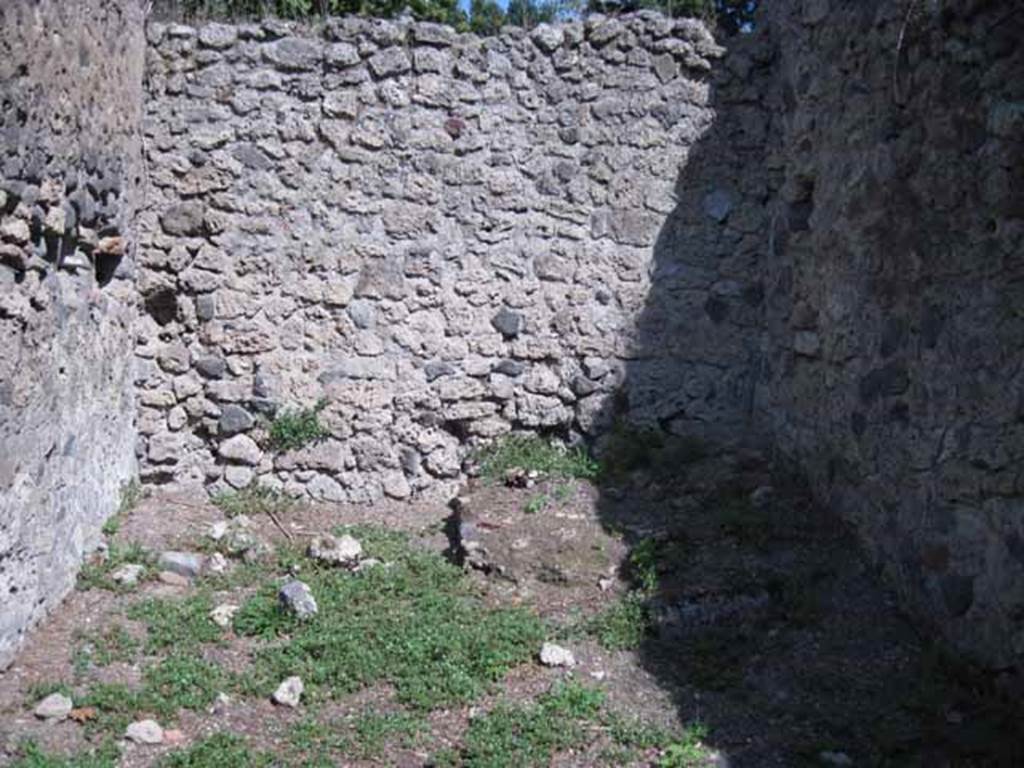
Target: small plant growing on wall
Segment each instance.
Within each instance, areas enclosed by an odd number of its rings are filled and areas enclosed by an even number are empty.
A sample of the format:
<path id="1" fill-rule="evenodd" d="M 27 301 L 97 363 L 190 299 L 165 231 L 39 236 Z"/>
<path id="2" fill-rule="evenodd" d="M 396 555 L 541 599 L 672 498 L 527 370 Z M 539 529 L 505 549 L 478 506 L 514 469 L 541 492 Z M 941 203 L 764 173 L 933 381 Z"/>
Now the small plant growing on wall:
<path id="1" fill-rule="evenodd" d="M 320 421 L 319 416 L 327 404 L 327 400 L 321 399 L 312 407 L 303 409 L 285 410 L 277 414 L 268 426 L 268 446 L 275 451 L 282 452 L 298 449 L 315 442 L 329 434 Z"/>

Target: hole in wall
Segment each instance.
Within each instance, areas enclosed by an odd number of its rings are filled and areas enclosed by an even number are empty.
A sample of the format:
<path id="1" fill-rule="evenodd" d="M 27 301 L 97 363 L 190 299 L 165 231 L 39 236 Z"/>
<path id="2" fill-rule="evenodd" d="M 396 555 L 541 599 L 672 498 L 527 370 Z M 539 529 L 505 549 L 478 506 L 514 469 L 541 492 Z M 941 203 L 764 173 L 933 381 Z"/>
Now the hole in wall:
<path id="1" fill-rule="evenodd" d="M 117 269 L 122 259 L 122 255 L 118 254 L 102 253 L 96 252 L 94 255 L 94 266 L 97 282 L 101 287 L 106 285 L 112 280 Z"/>
<path id="2" fill-rule="evenodd" d="M 173 289 L 166 287 L 159 287 L 144 297 L 144 306 L 146 311 L 159 325 L 164 326 L 176 319 L 178 312 L 177 297 Z"/>

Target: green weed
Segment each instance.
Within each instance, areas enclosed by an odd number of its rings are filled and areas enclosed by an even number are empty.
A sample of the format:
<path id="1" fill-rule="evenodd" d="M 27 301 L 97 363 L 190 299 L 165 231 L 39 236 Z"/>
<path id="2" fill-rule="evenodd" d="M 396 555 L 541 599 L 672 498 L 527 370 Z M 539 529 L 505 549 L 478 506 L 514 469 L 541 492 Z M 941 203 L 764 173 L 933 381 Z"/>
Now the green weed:
<path id="1" fill-rule="evenodd" d="M 327 400 L 321 399 L 311 408 L 282 411 L 276 415 L 267 427 L 268 445 L 272 450 L 280 452 L 298 449 L 317 441 L 329 435 L 328 430 L 320 423 L 319 416 L 327 404 Z"/>
<path id="2" fill-rule="evenodd" d="M 659 548 L 658 543 L 653 539 L 644 539 L 637 543 L 629 553 L 629 566 L 630 574 L 637 588 L 642 592 L 652 594 L 657 590 L 659 581 L 658 576 Z"/>
<path id="3" fill-rule="evenodd" d="M 292 746 L 299 751 L 304 763 L 311 759 L 329 762 L 334 752 L 359 759 L 371 759 L 382 756 L 387 746 L 396 743 L 409 747 L 426 724 L 423 718 L 406 712 L 384 712 L 366 711 L 350 719 L 325 723 L 312 719 L 307 719 L 292 728 L 289 736 Z"/>
<path id="4" fill-rule="evenodd" d="M 601 691 L 570 682 L 558 685 L 529 706 L 499 705 L 486 715 L 472 721 L 466 734 L 460 764 L 466 768 L 526 768 L 549 765 L 554 754 L 560 751 L 585 745 L 589 739 L 587 725 L 598 720 L 604 697 Z"/>
<path id="5" fill-rule="evenodd" d="M 707 736 L 707 730 L 701 723 L 694 723 L 686 728 L 680 740 L 673 742 L 665 748 L 655 764 L 659 768 L 702 768 L 713 764 L 713 753 L 705 746 L 704 741 Z"/>
<path id="6" fill-rule="evenodd" d="M 537 436 L 510 436 L 479 451 L 476 456 L 483 477 L 492 482 L 501 480 L 510 469 L 518 469 L 537 472 L 542 475 L 550 477 L 585 479 L 592 480 L 597 478 L 600 467 L 582 446 L 569 448 Z"/>
<path id="7" fill-rule="evenodd" d="M 150 567 L 153 557 L 140 543 L 134 542 L 124 546 L 111 542 L 105 560 L 83 564 L 75 587 L 83 591 L 93 589 L 103 589 L 116 592 L 129 592 L 132 587 L 116 583 L 109 575 L 121 565 L 132 563 L 147 566 L 139 578 L 140 583 L 153 573 Z"/>
<path id="8" fill-rule="evenodd" d="M 524 507 L 524 512 L 527 514 L 535 514 L 543 510 L 550 502 L 549 497 L 545 494 L 537 494 L 528 501 Z"/>
<path id="9" fill-rule="evenodd" d="M 84 696 L 75 701 L 76 706 L 93 708 L 96 712 L 96 716 L 85 724 L 86 735 L 90 737 L 99 733 L 115 738 L 120 738 L 128 724 L 134 719 L 137 712 L 147 709 L 145 698 L 142 693 L 123 684 L 115 683 L 98 683 L 91 686 Z"/>
<path id="10" fill-rule="evenodd" d="M 144 496 L 144 490 L 136 477 L 121 485 L 119 505 L 115 513 L 105 521 L 101 529 L 103 535 L 112 536 L 118 532 L 123 518 L 136 508 L 137 504 Z"/>
<path id="11" fill-rule="evenodd" d="M 219 642 L 222 638 L 222 630 L 209 619 L 209 613 L 213 607 L 210 597 L 204 593 L 180 599 L 149 598 L 131 606 L 128 611 L 129 618 L 144 622 L 147 627 L 146 650 L 151 653 L 170 648 L 181 650 L 206 643 Z"/>
<path id="12" fill-rule="evenodd" d="M 571 482 L 567 482 L 558 484 L 554 491 L 554 497 L 557 502 L 561 504 L 564 504 L 571 500 L 576 490 L 575 484 Z"/>
<path id="13" fill-rule="evenodd" d="M 45 681 L 31 684 L 26 692 L 26 699 L 31 704 L 37 703 L 48 696 L 58 692 L 69 697 L 72 695 L 72 686 L 68 683 L 64 681 Z"/>
<path id="14" fill-rule="evenodd" d="M 271 580 L 235 614 L 235 632 L 272 641 L 256 652 L 248 689 L 267 696 L 284 676 L 301 675 L 311 699 L 341 695 L 380 681 L 392 684 L 400 702 L 420 711 L 470 701 L 485 691 L 514 666 L 530 659 L 543 638 L 543 628 L 537 617 L 522 608 L 496 609 L 486 607 L 473 592 L 471 583 L 460 570 L 435 554 L 417 550 L 400 534 L 365 528 L 354 531 L 368 555 L 389 563 L 355 574 L 303 562 L 303 580 L 309 585 L 319 605 L 318 615 L 304 622 L 280 611 L 277 602 L 278 582 Z"/>
<path id="15" fill-rule="evenodd" d="M 162 759 L 158 764 L 159 768 L 256 768 L 270 765 L 274 762 L 269 755 L 262 753 L 254 753 L 240 736 L 224 733 L 217 733 L 197 742 L 186 749 L 173 752 Z"/>
<path id="16" fill-rule="evenodd" d="M 78 674 L 84 673 L 90 666 L 105 667 L 115 662 L 127 662 L 133 659 L 141 646 L 140 641 L 134 637 L 120 624 L 115 624 L 102 631 L 80 632 L 75 635 L 80 644 L 73 655 L 73 666 Z"/>
<path id="17" fill-rule="evenodd" d="M 625 595 L 618 601 L 587 621 L 584 628 L 592 636 L 607 650 L 630 650 L 638 648 L 651 631 L 651 620 L 646 596 L 638 592 L 634 591 Z"/>
<path id="18" fill-rule="evenodd" d="M 223 670 L 191 652 L 180 651 L 145 669 L 143 676 L 143 695 L 146 706 L 165 716 L 174 716 L 180 708 L 199 712 L 213 703 L 228 681 Z"/>
<path id="19" fill-rule="evenodd" d="M 224 492 L 216 494 L 211 498 L 212 503 L 222 511 L 227 518 L 236 517 L 243 514 L 252 517 L 268 513 L 279 515 L 288 511 L 294 505 L 294 500 L 283 492 L 254 482 L 254 483 L 236 492 Z"/>
<path id="20" fill-rule="evenodd" d="M 45 752 L 33 741 L 29 740 L 22 743 L 16 748 L 14 761 L 8 764 L 10 768 L 113 768 L 118 764 L 120 757 L 120 750 L 113 741 L 107 741 L 99 746 L 84 753 L 68 756 L 60 756 Z"/>

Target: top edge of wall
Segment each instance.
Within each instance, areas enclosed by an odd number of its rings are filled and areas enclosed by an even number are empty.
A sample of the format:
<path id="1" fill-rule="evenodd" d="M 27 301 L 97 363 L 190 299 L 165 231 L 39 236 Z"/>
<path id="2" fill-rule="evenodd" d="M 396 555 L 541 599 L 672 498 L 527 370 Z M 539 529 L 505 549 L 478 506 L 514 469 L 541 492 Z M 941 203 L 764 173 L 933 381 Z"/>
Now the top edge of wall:
<path id="1" fill-rule="evenodd" d="M 309 21 L 295 21 L 272 17 L 259 20 L 230 20 L 204 21 L 191 24 L 168 20 L 148 20 L 147 35 L 150 44 L 157 45 L 168 39 L 196 39 L 205 47 L 230 47 L 237 40 L 271 41 L 290 36 L 316 37 L 339 42 L 366 37 L 381 45 L 397 45 L 410 44 L 443 47 L 500 39 L 522 40 L 530 39 L 539 47 L 550 52 L 564 45 L 574 47 L 585 41 L 595 47 L 602 47 L 629 33 L 642 33 L 659 38 L 678 38 L 694 44 L 714 44 L 715 37 L 705 22 L 697 18 L 670 18 L 656 11 L 645 10 L 614 16 L 591 14 L 584 19 L 540 24 L 531 29 L 512 26 L 503 26 L 499 34 L 492 36 L 458 31 L 449 25 L 406 18 L 387 19 L 357 16 L 331 16 Z"/>

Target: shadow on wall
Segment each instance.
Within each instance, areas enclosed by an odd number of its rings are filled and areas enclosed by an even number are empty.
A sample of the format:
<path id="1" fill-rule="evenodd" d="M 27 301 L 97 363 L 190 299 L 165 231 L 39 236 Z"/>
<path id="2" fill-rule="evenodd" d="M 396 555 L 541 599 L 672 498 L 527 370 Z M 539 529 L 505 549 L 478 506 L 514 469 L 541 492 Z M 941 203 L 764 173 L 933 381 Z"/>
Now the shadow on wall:
<path id="1" fill-rule="evenodd" d="M 786 126 L 770 123 L 782 117 L 778 54 L 768 30 L 721 41 L 731 49 L 711 81 L 715 122 L 689 153 L 676 184 L 677 204 L 659 232 L 653 253 L 651 288 L 635 330 L 634 345 L 621 388 L 606 404 L 603 423 L 612 427 L 597 445 L 608 472 L 599 507 L 604 525 L 624 532 L 633 554 L 622 570 L 638 585 L 645 600 L 651 632 L 635 641 L 644 666 L 673 697 L 681 720 L 706 725 L 708 742 L 729 766 L 1019 764 L 1023 754 L 1009 702 L 994 689 L 981 690 L 958 675 L 961 668 L 932 651 L 897 610 L 849 530 L 833 513 L 816 505 L 804 482 L 770 464 L 764 414 L 755 414 L 758 387 L 770 380 L 765 277 L 784 280 L 773 245 L 809 228 L 810 202 L 790 204 L 781 222 L 771 213 L 786 170 L 775 151 Z M 618 614 L 607 616 L 608 632 L 630 635 L 629 622 L 643 622 L 626 599 Z"/>

